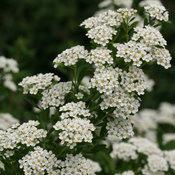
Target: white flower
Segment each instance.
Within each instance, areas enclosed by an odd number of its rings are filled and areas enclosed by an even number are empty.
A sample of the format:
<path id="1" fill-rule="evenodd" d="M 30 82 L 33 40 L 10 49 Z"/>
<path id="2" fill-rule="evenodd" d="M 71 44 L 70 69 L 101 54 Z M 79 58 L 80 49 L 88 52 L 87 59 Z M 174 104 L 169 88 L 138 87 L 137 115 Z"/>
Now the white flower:
<path id="1" fill-rule="evenodd" d="M 65 161 L 63 161 L 59 164 L 60 170 L 61 168 L 60 175 L 96 175 L 96 173 L 101 171 L 101 167 L 100 166 L 97 162 L 95 162 L 82 156 L 82 154 L 78 154 L 74 156 L 72 154 L 68 154 L 66 157 Z"/>
<path id="2" fill-rule="evenodd" d="M 138 158 L 138 156 L 136 152 L 136 146 L 133 145 L 129 143 L 120 142 L 122 143 L 115 143 L 112 145 L 112 149 L 113 148 L 111 153 L 110 154 L 112 158 L 116 159 L 120 159 L 125 161 L 134 160 Z"/>
<path id="3" fill-rule="evenodd" d="M 42 98 L 40 102 L 40 106 L 44 109 L 46 109 L 50 107 L 57 107 L 64 104 L 65 100 L 65 95 L 69 93 L 71 89 L 72 85 L 72 83 L 70 82 L 60 82 L 52 86 L 48 89 L 44 90 L 42 93 Z"/>
<path id="4" fill-rule="evenodd" d="M 103 46 L 107 46 L 105 45 L 108 44 L 111 39 L 112 41 L 113 35 L 116 35 L 117 31 L 112 28 L 112 27 L 105 25 L 100 25 L 102 26 L 98 26 L 89 30 L 86 35 L 96 43 Z"/>
<path id="5" fill-rule="evenodd" d="M 47 173 L 48 174 L 53 174 L 55 170 L 53 169 L 57 168 L 60 162 L 61 161 L 58 161 L 55 155 L 50 151 L 45 150 L 39 146 L 34 148 L 34 151 L 29 152 L 28 154 L 24 156 L 20 161 L 19 159 L 20 168 L 23 169 L 25 175 L 29 175 L 38 174 L 43 175 Z"/>
<path id="6" fill-rule="evenodd" d="M 9 72 L 15 73 L 19 72 L 18 63 L 17 64 L 16 60 L 12 59 L 9 59 L 3 56 L 0 56 L 0 69 L 4 70 L 3 71 L 8 73 Z"/>
<path id="7" fill-rule="evenodd" d="M 121 70 L 117 68 L 115 69 L 111 67 L 107 67 L 109 68 L 104 68 L 98 69 L 96 70 L 92 79 L 91 80 L 91 84 L 92 88 L 95 88 L 95 86 L 100 93 L 111 94 L 115 88 L 117 88 L 119 85 L 119 77 Z"/>
<path id="8" fill-rule="evenodd" d="M 57 68 L 60 63 L 62 63 L 66 66 L 71 66 L 76 64 L 79 60 L 79 59 L 83 59 L 86 58 L 86 57 L 88 53 L 87 49 L 86 51 L 84 47 L 85 46 L 76 45 L 78 46 L 75 46 L 71 48 L 67 49 L 60 54 L 58 54 L 58 56 L 54 59 L 53 64 L 54 62 L 54 67 Z"/>
<path id="9" fill-rule="evenodd" d="M 116 118 L 114 119 L 112 121 L 112 119 L 108 122 L 106 127 L 107 131 L 107 136 L 109 140 L 119 140 L 129 138 L 133 136 L 134 134 L 132 124 L 130 119 Z"/>
<path id="10" fill-rule="evenodd" d="M 147 91 L 151 90 L 154 83 L 152 80 L 148 79 L 147 75 L 145 74 L 144 74 L 143 70 L 133 66 L 131 67 L 130 67 L 128 72 L 123 73 L 121 84 L 126 90 L 126 91 L 131 92 L 137 92 L 138 95 L 142 95 L 144 94 L 147 89 Z"/>
<path id="11" fill-rule="evenodd" d="M 96 67 L 101 66 L 107 63 L 108 64 L 110 65 L 113 64 L 113 59 L 111 55 L 111 53 L 112 51 L 104 47 L 98 47 L 95 49 L 91 50 L 86 59 L 87 62 L 91 64 L 94 63 Z"/>
<path id="12" fill-rule="evenodd" d="M 80 92 L 79 92 L 76 94 L 75 95 L 77 99 L 82 99 L 84 96 L 85 95 Z"/>
<path id="13" fill-rule="evenodd" d="M 20 122 L 19 121 L 19 120 L 13 117 L 11 114 L 7 113 L 0 113 L 0 129 L 5 130 L 9 128 L 13 125 Z"/>
<path id="14" fill-rule="evenodd" d="M 65 144 L 71 148 L 72 150 L 76 145 L 77 143 L 86 142 L 92 142 L 93 137 L 92 133 L 95 129 L 94 125 L 89 122 L 91 121 L 87 119 L 75 118 L 71 119 L 70 118 L 66 119 L 59 121 L 53 126 L 55 130 L 61 131 L 59 133 L 59 139 L 61 140 L 61 144 Z"/>
<path id="15" fill-rule="evenodd" d="M 149 169 L 153 172 L 158 172 L 167 171 L 168 169 L 168 164 L 166 160 L 162 157 L 157 155 L 149 155 L 147 161 L 148 161 L 148 165 Z"/>
<path id="16" fill-rule="evenodd" d="M 91 115 L 89 110 L 86 107 L 84 102 L 81 101 L 76 103 L 75 102 L 71 102 L 64 105 L 65 106 L 60 107 L 59 111 L 63 113 L 61 115 L 60 118 L 63 119 L 70 118 L 85 117 L 85 118 L 90 116 Z"/>
<path id="17" fill-rule="evenodd" d="M 143 27 L 137 27 L 135 28 L 135 32 L 132 38 L 133 41 L 140 42 L 145 44 L 149 46 L 159 46 L 163 47 L 168 44 L 167 43 L 166 41 L 161 34 L 156 28 L 149 26 L 144 26 L 146 27 L 141 28 Z"/>
<path id="18" fill-rule="evenodd" d="M 23 93 L 26 94 L 28 93 L 33 94 L 37 94 L 39 90 L 43 90 L 47 88 L 48 86 L 52 84 L 52 80 L 59 81 L 60 79 L 60 78 L 56 76 L 52 73 L 41 74 L 40 72 L 40 74 L 29 77 L 26 77 L 22 80 L 23 81 L 18 84 L 23 87 Z"/>

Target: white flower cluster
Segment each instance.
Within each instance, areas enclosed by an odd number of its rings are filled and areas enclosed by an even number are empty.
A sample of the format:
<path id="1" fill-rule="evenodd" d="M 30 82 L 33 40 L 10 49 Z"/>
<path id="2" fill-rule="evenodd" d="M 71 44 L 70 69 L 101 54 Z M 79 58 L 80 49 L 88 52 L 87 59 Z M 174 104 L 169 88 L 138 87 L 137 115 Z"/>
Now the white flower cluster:
<path id="1" fill-rule="evenodd" d="M 71 148 L 72 149 L 78 144 L 76 143 L 87 142 L 92 142 L 93 136 L 92 132 L 96 129 L 95 128 L 93 124 L 86 118 L 89 117 L 91 115 L 89 111 L 86 107 L 84 102 L 81 101 L 76 103 L 75 102 L 71 102 L 66 104 L 65 105 L 60 107 L 59 111 L 61 112 L 60 119 L 61 117 L 61 121 L 59 121 L 53 126 L 55 130 L 58 130 L 59 132 L 59 139 L 61 140 L 61 144 L 65 144 Z"/>
<path id="2" fill-rule="evenodd" d="M 167 142 L 175 141 L 175 133 L 168 133 L 164 134 L 162 139 L 164 144 L 169 143 Z"/>
<path id="3" fill-rule="evenodd" d="M 72 82 L 68 81 L 69 82 L 60 82 L 56 84 L 51 86 L 47 89 L 42 92 L 42 98 L 40 102 L 40 106 L 44 109 L 46 109 L 50 107 L 59 107 L 59 106 L 64 104 L 65 102 L 65 95 L 69 93 L 72 87 Z"/>
<path id="4" fill-rule="evenodd" d="M 134 160 L 138 158 L 138 155 L 136 151 L 137 150 L 136 146 L 133 145 L 129 143 L 119 142 L 118 144 L 117 142 L 112 145 L 113 148 L 111 153 L 110 156 L 115 159 L 118 158 L 116 159 L 121 159 L 125 161 Z"/>
<path id="5" fill-rule="evenodd" d="M 137 137 L 133 137 L 135 138 L 131 138 L 129 141 L 129 143 L 131 143 L 137 147 L 137 152 L 148 156 L 151 155 L 161 155 L 163 154 L 161 150 L 160 150 L 156 144 L 145 138 Z"/>
<path id="6" fill-rule="evenodd" d="M 140 174 L 147 175 L 164 175 L 169 169 L 170 168 L 174 170 L 175 170 L 175 154 L 174 150 L 172 151 L 166 151 L 164 152 L 158 148 L 158 146 L 154 143 L 150 141 L 145 138 L 137 137 L 133 137 L 127 142 L 114 142 L 112 145 L 113 150 L 112 150 L 111 154 L 110 154 L 113 159 L 121 160 L 125 162 L 128 162 L 133 160 L 140 159 L 142 165 L 144 165 L 144 167 L 142 170 L 138 165 L 138 170 L 141 171 Z M 144 155 L 144 157 L 141 161 L 139 154 Z"/>
<path id="7" fill-rule="evenodd" d="M 119 117 L 126 118 L 131 114 L 135 114 L 137 112 L 140 105 L 139 100 L 134 97 L 134 96 L 127 93 L 126 92 L 123 88 L 120 87 L 116 89 L 111 94 L 107 95 L 106 94 L 102 95 L 102 98 L 103 100 L 100 105 L 101 109 L 104 110 L 106 109 L 115 107 L 114 113 L 115 117 Z"/>
<path id="8" fill-rule="evenodd" d="M 0 130 L 5 130 L 9 128 L 13 125 L 19 123 L 19 120 L 13 117 L 11 114 L 7 113 L 0 113 Z"/>
<path id="9" fill-rule="evenodd" d="M 144 9 L 147 15 L 153 19 L 153 20 L 157 19 L 155 20 L 161 21 L 165 21 L 165 22 L 169 20 L 169 14 L 165 7 L 163 6 L 159 0 L 145 0 L 141 2 L 140 5 L 140 6 L 144 7 Z"/>
<path id="10" fill-rule="evenodd" d="M 114 90 L 115 89 L 119 86 L 119 77 L 121 70 L 117 68 L 107 67 L 109 68 L 96 69 L 96 70 L 92 79 L 91 80 L 91 87 L 94 88 L 96 87 L 97 89 L 100 93 L 111 94 Z"/>
<path id="11" fill-rule="evenodd" d="M 163 47 L 167 45 L 167 44 L 166 40 L 165 40 L 160 32 L 155 28 L 150 26 L 147 26 L 143 27 L 137 27 L 135 28 L 135 32 L 133 36 L 132 35 L 132 40 L 138 42 L 140 42 L 147 45 L 148 46 L 159 46 Z"/>
<path id="12" fill-rule="evenodd" d="M 142 110 L 137 114 L 133 118 L 134 127 L 135 127 L 139 134 L 146 134 L 151 131 L 155 131 L 157 128 L 157 115 L 158 115 L 156 111 L 154 110 L 149 109 L 146 109 Z"/>
<path id="13" fill-rule="evenodd" d="M 166 68 L 167 69 L 171 67 L 171 66 L 170 62 L 172 58 L 168 50 L 164 48 L 154 48 L 152 52 L 152 58 L 157 61 L 157 64 L 162 66 Z"/>
<path id="14" fill-rule="evenodd" d="M 104 0 L 99 4 L 99 8 L 108 8 L 114 5 L 121 7 L 125 7 L 130 8 L 132 6 L 133 0 Z"/>
<path id="15" fill-rule="evenodd" d="M 111 119 L 110 122 L 109 120 L 106 127 L 107 131 L 107 136 L 108 140 L 112 140 L 110 141 L 116 140 L 120 140 L 132 137 L 134 134 L 131 120 L 130 119 L 116 118 L 115 119 Z"/>
<path id="16" fill-rule="evenodd" d="M 124 22 L 125 20 L 129 20 L 129 19 L 134 17 L 136 13 L 136 10 L 132 9 L 118 9 L 116 12 L 111 10 L 106 11 L 99 14 L 97 16 L 86 19 L 81 25 L 81 26 L 85 26 L 85 28 L 89 29 L 86 35 L 96 43 L 103 46 L 106 46 L 113 37 L 113 35 L 116 35 L 117 33 L 117 29 L 116 31 L 114 27 L 119 27 L 123 21 Z"/>
<path id="17" fill-rule="evenodd" d="M 137 92 L 138 95 L 143 95 L 145 92 L 145 90 L 150 91 L 151 91 L 152 87 L 154 84 L 154 82 L 152 80 L 148 79 L 147 75 L 145 74 L 144 74 L 143 70 L 133 66 L 134 67 L 130 67 L 128 72 L 124 72 L 122 78 L 121 85 L 125 88 L 127 92 Z"/>
<path id="18" fill-rule="evenodd" d="M 23 169 L 24 175 L 32 175 L 37 174 L 44 175 L 46 173 L 52 175 L 54 175 L 55 168 L 57 168 L 60 162 L 61 161 L 58 161 L 55 155 L 50 151 L 45 150 L 42 148 L 38 146 L 39 147 L 35 147 L 33 151 L 30 152 L 26 155 L 20 160 L 19 159 L 20 168 Z"/>
<path id="19" fill-rule="evenodd" d="M 155 142 L 157 142 L 157 135 L 158 125 L 161 124 L 166 124 L 170 125 L 175 126 L 175 106 L 171 104 L 165 102 L 161 104 L 158 110 L 146 109 L 143 110 L 133 117 L 133 121 L 134 127 L 137 131 L 138 133 L 147 138 Z M 163 144 L 165 144 L 171 141 L 175 140 L 175 134 L 173 133 L 165 133 L 162 138 Z"/>
<path id="20" fill-rule="evenodd" d="M 2 79 L 4 87 L 5 87 L 13 91 L 16 91 L 17 89 L 15 82 L 14 84 L 12 73 L 17 73 L 19 72 L 18 63 L 17 64 L 16 60 L 12 59 L 9 59 L 3 56 L 0 56 L 0 69 L 1 75 L 0 79 Z"/>
<path id="21" fill-rule="evenodd" d="M 38 144 L 43 137 L 44 139 L 47 135 L 47 131 L 43 129 L 39 129 L 36 127 L 40 124 L 39 123 L 38 121 L 31 121 L 33 120 L 30 121 L 26 123 L 24 123 L 17 128 L 15 132 L 19 135 L 19 142 L 28 146 L 34 146 Z"/>
<path id="22" fill-rule="evenodd" d="M 110 65 L 113 64 L 113 59 L 111 55 L 111 53 L 112 51 L 104 47 L 98 47 L 95 49 L 91 50 L 86 59 L 87 62 L 91 64 L 92 64 L 93 62 L 96 67 L 100 67 L 105 64 L 106 64 L 106 63 Z"/>
<path id="23" fill-rule="evenodd" d="M 165 40 L 161 34 L 156 28 L 150 26 L 146 26 L 144 27 L 137 27 L 135 28 L 135 32 L 129 42 L 122 44 L 115 44 L 113 45 L 117 48 L 117 52 L 116 56 L 124 58 L 125 63 L 126 62 L 131 62 L 132 60 L 133 65 L 140 66 L 142 65 L 143 61 L 148 62 L 152 61 L 156 61 L 157 63 L 158 64 L 166 68 L 166 69 L 170 67 L 171 67 L 170 61 L 172 60 L 171 56 L 169 52 L 165 47 L 167 44 L 166 40 Z"/>
<path id="24" fill-rule="evenodd" d="M 16 60 L 12 59 L 9 59 L 3 56 L 0 56 L 0 71 L 2 69 L 3 72 L 9 73 L 10 72 L 15 73 L 19 72 L 18 63 L 17 64 Z"/>
<path id="25" fill-rule="evenodd" d="M 167 160 L 169 164 L 171 169 L 174 170 L 175 170 L 175 150 L 169 150 L 171 151 L 166 151 L 164 152 L 166 160 Z"/>
<path id="26" fill-rule="evenodd" d="M 94 42 L 103 46 L 107 46 L 105 45 L 110 41 L 108 40 L 112 40 L 114 34 L 115 36 L 117 32 L 118 31 L 116 31 L 111 27 L 104 25 L 100 25 L 102 26 L 98 26 L 89 30 L 87 34 L 87 35 L 90 39 L 94 40 Z"/>
<path id="27" fill-rule="evenodd" d="M 59 165 L 60 169 L 61 167 L 60 175 L 97 175 L 95 174 L 101 171 L 101 168 L 99 164 L 98 163 L 86 158 L 81 155 L 83 154 L 78 154 L 74 156 L 72 154 L 68 154 L 66 157 L 65 161 L 62 161 Z"/>
<path id="28" fill-rule="evenodd" d="M 39 124 L 39 122 L 30 120 L 32 121 L 27 122 L 29 123 L 24 123 L 21 125 L 14 125 L 6 130 L 0 130 L 1 134 L 0 135 L 0 151 L 7 150 L 13 150 L 16 146 L 17 148 L 19 143 L 23 144 L 27 146 L 34 146 L 39 143 L 41 139 L 45 138 L 48 132 L 42 129 L 38 129 L 37 127 Z"/>
<path id="29" fill-rule="evenodd" d="M 60 131 L 59 136 L 60 141 L 61 139 L 61 144 L 65 144 L 71 148 L 72 149 L 78 144 L 76 143 L 87 142 L 92 142 L 93 137 L 92 133 L 95 129 L 94 125 L 90 123 L 90 120 L 86 119 L 77 118 L 73 118 L 73 119 L 68 118 L 60 121 L 59 121 L 53 126 L 55 130 L 56 130 Z"/>
<path id="30" fill-rule="evenodd" d="M 67 49 L 60 54 L 54 59 L 53 64 L 54 62 L 54 67 L 57 68 L 60 63 L 64 63 L 65 66 L 70 66 L 74 65 L 79 61 L 77 60 L 82 59 L 86 58 L 86 57 L 88 53 L 89 52 L 85 50 L 84 46 L 76 45 L 78 46 L 75 46 L 71 48 Z"/>
<path id="31" fill-rule="evenodd" d="M 152 174 L 158 172 L 164 172 L 168 171 L 168 164 L 166 160 L 166 159 L 161 156 L 157 155 L 152 155 L 148 156 L 148 160 L 147 158 L 148 163 L 147 167 L 148 169 Z M 142 171 L 144 172 L 144 170 Z M 144 174 L 146 173 L 142 173 Z"/>
<path id="32" fill-rule="evenodd" d="M 148 62 L 152 59 L 150 53 L 149 54 L 150 48 L 146 46 L 146 45 L 142 43 L 138 43 L 133 41 L 129 41 L 129 42 L 122 44 L 115 44 L 116 49 L 117 47 L 117 52 L 116 56 L 119 57 L 125 58 L 124 59 L 125 62 L 131 62 L 132 60 L 133 64 L 134 65 L 139 66 L 143 63 L 141 62 L 144 61 Z"/>
<path id="33" fill-rule="evenodd" d="M 52 80 L 59 81 L 60 79 L 60 78 L 52 73 L 41 74 L 40 72 L 40 74 L 29 77 L 24 78 L 19 84 L 19 85 L 23 87 L 23 93 L 26 94 L 28 93 L 33 94 L 37 94 L 39 90 L 43 90 L 52 84 Z"/>
<path id="34" fill-rule="evenodd" d="M 84 117 L 85 117 L 85 118 L 90 116 L 91 115 L 89 110 L 86 107 L 84 102 L 80 101 L 76 103 L 75 102 L 71 102 L 66 104 L 65 105 L 60 107 L 59 111 L 63 113 L 60 116 L 61 119 L 71 118 Z"/>
<path id="35" fill-rule="evenodd" d="M 4 84 L 3 82 L 4 86 L 12 91 L 16 91 L 17 89 L 17 87 L 13 80 L 13 76 L 10 74 L 5 74 L 3 78 L 4 82 Z"/>

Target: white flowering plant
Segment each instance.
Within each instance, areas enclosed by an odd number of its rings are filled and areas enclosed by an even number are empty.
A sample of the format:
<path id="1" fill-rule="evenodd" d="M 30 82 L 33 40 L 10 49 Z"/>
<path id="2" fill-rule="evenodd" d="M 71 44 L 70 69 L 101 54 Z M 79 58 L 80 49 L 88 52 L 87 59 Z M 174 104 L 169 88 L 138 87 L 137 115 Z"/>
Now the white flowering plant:
<path id="1" fill-rule="evenodd" d="M 88 48 L 78 45 L 65 50 L 56 57 L 53 62 L 55 68 L 60 72 L 65 73 L 65 78 L 60 77 L 52 73 L 39 74 L 24 78 L 19 84 L 23 89 L 24 94 L 32 94 L 37 100 L 37 106 L 35 106 L 36 116 L 36 120 L 30 120 L 25 123 L 15 125 L 1 132 L 0 139 L 0 160 L 3 165 L 1 169 L 2 173 L 9 174 L 22 174 L 29 175 L 38 174 L 42 175 L 46 174 L 53 175 L 113 175 L 117 173 L 128 174 L 140 174 L 144 167 L 146 173 L 162 173 L 170 171 L 167 160 L 163 157 L 162 151 L 153 144 L 147 141 L 135 138 L 130 138 L 134 135 L 133 126 L 133 119 L 139 108 L 142 95 L 151 90 L 154 83 L 144 72 L 144 64 L 156 63 L 167 69 L 171 66 L 171 57 L 169 52 L 166 48 L 166 42 L 156 25 L 148 20 L 141 24 L 137 17 L 138 12 L 134 9 L 124 8 L 120 8 L 117 10 L 109 10 L 101 12 L 94 16 L 85 20 L 81 25 L 87 30 L 87 36 L 91 42 Z M 127 160 L 139 158 L 139 164 L 131 164 L 118 168 L 116 161 L 117 156 L 121 159 Z M 142 150 L 142 143 L 149 145 L 142 151 L 152 151 L 149 155 L 145 153 L 148 158 L 143 157 L 144 162 L 139 156 Z M 140 143 L 141 147 L 137 147 L 137 143 Z M 114 147 L 114 141 L 118 143 Z M 121 155 L 119 151 L 121 143 Z M 126 148 L 127 153 L 122 152 Z"/>

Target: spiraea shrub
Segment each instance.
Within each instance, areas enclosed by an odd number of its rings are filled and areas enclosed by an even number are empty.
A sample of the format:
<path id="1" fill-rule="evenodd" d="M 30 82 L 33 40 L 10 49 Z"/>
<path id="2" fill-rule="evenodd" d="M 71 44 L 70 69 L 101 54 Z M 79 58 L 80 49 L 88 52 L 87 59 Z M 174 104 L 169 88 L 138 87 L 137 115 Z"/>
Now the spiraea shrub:
<path id="1" fill-rule="evenodd" d="M 123 8 L 108 10 L 104 10 L 85 20 L 80 25 L 87 30 L 86 34 L 90 41 L 88 47 L 78 45 L 67 49 L 58 55 L 53 62 L 54 67 L 66 75 L 64 79 L 53 73 L 39 74 L 24 78 L 19 84 L 23 89 L 24 94 L 31 94 L 37 101 L 35 108 L 37 111 L 36 120 L 30 120 L 25 123 L 13 125 L 11 128 L 1 131 L 0 140 L 0 159 L 2 163 L 2 173 L 9 174 L 19 174 L 31 175 L 35 174 L 42 175 L 46 174 L 53 175 L 112 175 L 116 174 L 129 175 L 138 174 L 151 175 L 168 173 L 173 171 L 173 160 L 171 153 L 162 151 L 157 145 L 145 138 L 138 137 L 134 137 L 133 119 L 139 108 L 142 95 L 151 90 L 154 84 L 144 72 L 144 65 L 156 64 L 167 69 L 172 66 L 170 65 L 171 57 L 169 52 L 166 48 L 167 43 L 159 30 L 162 23 L 168 21 L 168 12 L 160 5 L 150 6 L 145 4 L 141 4 L 144 8 L 144 15 L 135 9 L 131 8 Z"/>

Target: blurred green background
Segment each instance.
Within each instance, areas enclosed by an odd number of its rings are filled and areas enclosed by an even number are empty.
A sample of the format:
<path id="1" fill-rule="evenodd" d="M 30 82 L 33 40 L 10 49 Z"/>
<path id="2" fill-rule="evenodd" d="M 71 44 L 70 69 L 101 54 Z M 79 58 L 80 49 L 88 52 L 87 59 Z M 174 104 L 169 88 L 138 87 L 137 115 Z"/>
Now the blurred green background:
<path id="1" fill-rule="evenodd" d="M 0 0 L 0 54 L 9 57 L 15 58 L 18 62 L 20 67 L 21 72 L 17 78 L 18 83 L 23 77 L 41 72 L 43 73 L 55 71 L 52 65 L 52 61 L 56 56 L 59 53 L 69 47 L 78 44 L 88 45 L 88 41 L 85 35 L 85 31 L 78 26 L 85 19 L 93 15 L 98 9 L 98 4 L 101 0 Z M 142 107 L 146 107 L 155 108 L 159 106 L 160 102 L 165 101 L 175 103 L 175 59 L 172 62 L 173 67 L 169 70 L 165 70 L 159 66 L 152 66 L 147 68 L 146 71 L 150 77 L 154 79 L 156 84 L 152 92 L 145 95 L 142 103 Z M 164 25 L 162 32 L 168 43 L 168 49 L 170 50 L 172 57 L 175 57 L 175 16 L 174 12 L 175 6 L 175 0 L 164 0 L 163 3 L 169 11 L 171 23 Z M 27 102 L 24 104 L 19 94 L 12 94 L 11 99 L 7 101 L 0 101 L 1 107 L 4 111 L 8 111 L 17 115 L 22 115 L 23 108 L 28 109 L 27 111 L 31 110 Z M 14 105 L 6 105 L 10 103 Z"/>

